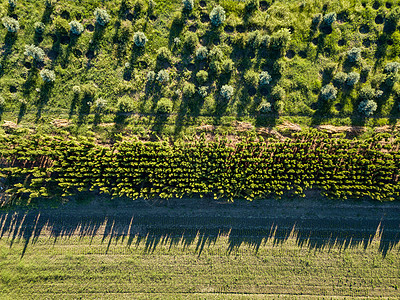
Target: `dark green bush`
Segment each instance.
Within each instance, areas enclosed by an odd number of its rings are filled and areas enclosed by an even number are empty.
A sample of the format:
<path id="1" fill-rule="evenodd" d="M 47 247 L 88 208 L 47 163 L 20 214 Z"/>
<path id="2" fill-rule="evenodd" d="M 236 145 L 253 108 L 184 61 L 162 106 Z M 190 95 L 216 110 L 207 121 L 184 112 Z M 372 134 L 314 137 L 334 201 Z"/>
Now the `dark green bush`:
<path id="1" fill-rule="evenodd" d="M 70 30 L 70 26 L 67 20 L 64 19 L 60 17 L 56 17 L 53 21 L 53 27 L 55 31 L 56 34 L 63 35 L 67 35 Z"/>
<path id="2" fill-rule="evenodd" d="M 377 104 L 375 101 L 371 100 L 365 100 L 361 102 L 358 107 L 359 112 L 365 116 L 369 117 L 370 116 L 374 114 L 374 113 L 377 109 Z"/>
<path id="3" fill-rule="evenodd" d="M 42 35 L 44 33 L 45 29 L 45 24 L 41 22 L 35 22 L 34 26 L 35 30 L 36 33 L 40 35 Z"/>
<path id="4" fill-rule="evenodd" d="M 171 57 L 171 53 L 168 48 L 164 47 L 160 47 L 157 52 L 157 60 L 162 61 L 160 62 L 165 62 L 170 61 Z"/>
<path id="5" fill-rule="evenodd" d="M 284 28 L 282 29 L 281 29 L 277 32 L 273 33 L 270 40 L 270 48 L 275 51 L 282 53 L 285 51 L 291 39 L 291 34 L 289 29 L 285 28 Z"/>
<path id="6" fill-rule="evenodd" d="M 323 86 L 321 90 L 321 98 L 324 100 L 328 101 L 336 99 L 337 95 L 337 90 L 332 84 L 328 84 L 324 86 Z"/>
<path id="7" fill-rule="evenodd" d="M 135 32 L 133 38 L 134 42 L 137 47 L 144 47 L 146 43 L 148 40 L 146 36 L 143 32 Z"/>
<path id="8" fill-rule="evenodd" d="M 191 83 L 186 83 L 183 88 L 182 91 L 182 93 L 183 97 L 188 98 L 189 98 L 193 97 L 196 91 L 195 85 Z"/>
<path id="9" fill-rule="evenodd" d="M 348 77 L 346 73 L 342 72 L 337 72 L 334 77 L 333 80 L 334 85 L 338 87 L 342 87 L 346 82 L 347 78 Z"/>
<path id="10" fill-rule="evenodd" d="M 171 100 L 167 98 L 161 98 L 157 103 L 156 108 L 156 112 L 159 114 L 169 114 L 171 113 L 173 108 L 173 104 Z"/>
<path id="11" fill-rule="evenodd" d="M 227 59 L 223 61 L 222 64 L 221 68 L 223 73 L 228 74 L 232 73 L 232 72 L 234 68 L 234 64 L 232 60 L 231 59 Z"/>
<path id="12" fill-rule="evenodd" d="M 257 10 L 258 10 L 259 6 L 259 0 L 247 0 L 245 4 L 245 9 L 246 13 L 250 14 Z"/>
<path id="13" fill-rule="evenodd" d="M 215 7 L 214 7 L 209 16 L 211 20 L 211 23 L 212 25 L 217 27 L 224 23 L 226 19 L 225 10 L 219 5 Z"/>
<path id="14" fill-rule="evenodd" d="M 110 16 L 105 9 L 96 8 L 96 9 L 94 12 L 95 17 L 96 19 L 96 23 L 100 25 L 101 26 L 105 26 L 110 22 L 111 18 Z"/>
<path id="15" fill-rule="evenodd" d="M 118 99 L 117 106 L 118 112 L 125 113 L 129 113 L 134 111 L 134 106 L 135 108 L 134 101 L 131 97 L 130 97 L 126 95 Z"/>
<path id="16" fill-rule="evenodd" d="M 194 50 L 197 46 L 199 42 L 199 40 L 197 34 L 192 32 L 187 32 L 184 36 L 184 47 L 188 52 L 193 53 Z"/>
<path id="17" fill-rule="evenodd" d="M 271 91 L 271 95 L 272 99 L 276 101 L 280 101 L 285 99 L 286 93 L 284 89 L 279 85 L 277 85 L 273 87 Z"/>
<path id="18" fill-rule="evenodd" d="M 6 16 L 7 17 L 3 17 L 2 20 L 3 25 L 7 30 L 8 32 L 13 33 L 17 33 L 20 27 L 19 26 L 19 22 L 16 20 L 10 17 Z"/>
<path id="19" fill-rule="evenodd" d="M 376 90 L 371 87 L 372 86 L 366 85 L 368 86 L 364 86 L 360 91 L 359 95 L 361 99 L 366 100 L 370 100 L 374 99 L 376 94 Z"/>
<path id="20" fill-rule="evenodd" d="M 207 82 L 208 78 L 208 72 L 204 70 L 199 70 L 201 71 L 197 72 L 196 77 L 197 82 L 201 85 Z"/>
<path id="21" fill-rule="evenodd" d="M 248 70 L 245 74 L 244 77 L 244 81 L 246 84 L 247 85 L 251 87 L 255 87 L 256 88 L 258 84 L 259 78 L 259 74 L 252 70 Z"/>

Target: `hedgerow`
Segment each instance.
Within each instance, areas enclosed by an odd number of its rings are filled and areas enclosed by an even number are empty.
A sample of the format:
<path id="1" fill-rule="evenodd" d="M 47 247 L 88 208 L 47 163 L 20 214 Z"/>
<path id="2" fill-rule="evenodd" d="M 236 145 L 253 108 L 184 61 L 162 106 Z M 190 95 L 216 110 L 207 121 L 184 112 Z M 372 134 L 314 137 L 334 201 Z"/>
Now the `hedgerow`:
<path id="1" fill-rule="evenodd" d="M 134 199 L 159 197 L 164 198 L 198 196 L 209 196 L 230 199 L 245 198 L 249 200 L 271 196 L 280 196 L 290 194 L 304 195 L 307 190 L 314 189 L 321 190 L 322 194 L 341 199 L 368 197 L 379 201 L 399 199 L 400 193 L 399 177 L 400 173 L 400 138 L 393 138 L 388 134 L 380 134 L 366 140 L 352 140 L 336 138 L 329 138 L 324 134 L 312 131 L 295 135 L 293 139 L 282 141 L 246 140 L 233 145 L 224 139 L 206 142 L 204 138 L 194 142 L 169 144 L 162 142 L 119 142 L 110 149 L 85 140 L 80 141 L 40 135 L 23 138 L 16 136 L 2 136 L 0 146 L 3 167 L 0 172 L 6 179 L 7 192 L 18 198 L 32 198 L 58 195 L 63 196 L 86 190 L 95 190 L 115 196 L 126 196 Z M 168 108 L 172 103 L 163 97 L 159 102 L 168 102 Z M 171 111 L 163 108 L 162 113 Z"/>

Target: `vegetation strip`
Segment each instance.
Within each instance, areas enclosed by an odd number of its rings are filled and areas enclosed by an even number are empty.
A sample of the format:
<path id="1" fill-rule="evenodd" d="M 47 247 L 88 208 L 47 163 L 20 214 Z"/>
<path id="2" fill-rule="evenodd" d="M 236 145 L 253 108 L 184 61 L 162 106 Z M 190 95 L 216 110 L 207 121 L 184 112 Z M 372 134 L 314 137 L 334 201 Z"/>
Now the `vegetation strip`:
<path id="1" fill-rule="evenodd" d="M 350 140 L 330 137 L 315 131 L 295 135 L 294 139 L 279 142 L 274 140 L 256 140 L 249 139 L 232 145 L 225 139 L 207 141 L 203 138 L 196 141 L 170 144 L 163 142 L 145 142 L 125 141 L 117 143 L 110 147 L 101 146 L 87 140 L 67 140 L 57 137 L 32 136 L 28 138 L 22 138 L 15 136 L 5 136 L 1 138 L 1 148 L 3 185 L 6 190 L 3 202 L 11 203 L 14 199 L 28 199 L 40 197 L 57 196 L 65 197 L 78 191 L 95 190 L 115 196 L 127 196 L 133 199 L 142 198 L 177 198 L 195 195 L 229 199 L 244 198 L 249 200 L 266 197 L 271 195 L 280 197 L 285 194 L 303 195 L 307 190 L 318 189 L 324 194 L 342 199 L 369 197 L 376 200 L 390 200 L 399 199 L 400 191 L 399 177 L 400 167 L 399 138 L 394 138 L 389 134 L 379 134 L 368 140 Z"/>

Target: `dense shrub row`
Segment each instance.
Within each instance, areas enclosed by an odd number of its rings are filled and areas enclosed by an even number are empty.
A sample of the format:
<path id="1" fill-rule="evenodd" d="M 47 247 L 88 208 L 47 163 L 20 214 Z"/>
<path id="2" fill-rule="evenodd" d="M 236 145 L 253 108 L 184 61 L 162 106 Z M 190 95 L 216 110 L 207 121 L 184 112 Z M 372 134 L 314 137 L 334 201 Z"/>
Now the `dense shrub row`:
<path id="1" fill-rule="evenodd" d="M 243 197 L 250 200 L 270 196 L 279 196 L 289 193 L 301 195 L 307 190 L 318 189 L 324 194 L 343 199 L 367 197 L 378 200 L 390 200 L 399 199 L 400 193 L 399 175 L 400 171 L 400 139 L 394 139 L 385 133 L 365 141 L 334 138 L 328 138 L 321 133 L 310 132 L 282 142 L 273 140 L 263 141 L 248 140 L 233 145 L 223 139 L 211 142 L 203 139 L 193 142 L 185 142 L 170 144 L 159 142 L 119 142 L 111 148 L 100 146 L 88 141 L 64 140 L 56 138 L 34 136 L 28 139 L 11 136 L 1 138 L 1 165 L 0 174 L 7 178 L 8 192 L 16 195 L 33 197 L 55 195 L 66 195 L 85 190 L 97 190 L 115 196 L 127 196 L 133 199 L 157 197 L 166 198 L 196 195 L 231 199 Z"/>

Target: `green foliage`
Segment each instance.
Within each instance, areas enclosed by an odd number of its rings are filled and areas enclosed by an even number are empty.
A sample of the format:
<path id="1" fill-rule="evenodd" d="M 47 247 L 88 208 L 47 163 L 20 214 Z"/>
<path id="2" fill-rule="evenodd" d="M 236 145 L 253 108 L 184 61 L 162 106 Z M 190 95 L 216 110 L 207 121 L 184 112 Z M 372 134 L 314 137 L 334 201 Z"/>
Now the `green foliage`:
<path id="1" fill-rule="evenodd" d="M 84 29 L 83 25 L 79 22 L 75 20 L 69 23 L 71 33 L 75 34 L 76 35 L 81 35 L 84 30 Z"/>
<path id="2" fill-rule="evenodd" d="M 146 36 L 143 32 L 135 32 L 133 38 L 134 44 L 138 47 L 144 47 L 146 43 L 148 40 Z"/>
<path id="3" fill-rule="evenodd" d="M 361 59 L 361 49 L 356 47 L 353 47 L 352 49 L 348 51 L 347 56 L 348 61 L 352 63 L 355 63 L 360 61 Z"/>
<path id="4" fill-rule="evenodd" d="M 222 6 L 218 5 L 219 6 L 214 7 L 209 16 L 211 20 L 212 25 L 217 27 L 224 23 L 226 19 L 225 11 Z"/>
<path id="5" fill-rule="evenodd" d="M 201 98 L 203 98 L 207 97 L 208 93 L 208 91 L 206 90 L 208 90 L 207 86 L 202 86 L 198 88 L 198 93 Z"/>
<path id="6" fill-rule="evenodd" d="M 117 106 L 118 112 L 123 113 L 129 113 L 134 111 L 135 107 L 134 102 L 132 98 L 126 95 L 118 99 Z"/>
<path id="7" fill-rule="evenodd" d="M 194 1 L 192 0 L 182 0 L 183 8 L 184 10 L 191 11 L 193 9 L 194 5 Z"/>
<path id="8" fill-rule="evenodd" d="M 227 59 L 223 61 L 221 67 L 223 73 L 228 74 L 232 73 L 232 72 L 234 68 L 234 64 L 232 60 L 231 59 Z"/>
<path id="9" fill-rule="evenodd" d="M 222 61 L 224 57 L 224 53 L 223 52 L 220 48 L 221 47 L 215 46 L 209 52 L 209 57 L 211 61 L 216 61 L 220 62 Z"/>
<path id="10" fill-rule="evenodd" d="M 73 94 L 78 95 L 81 93 L 81 89 L 80 86 L 76 85 L 72 87 Z"/>
<path id="11" fill-rule="evenodd" d="M 323 18 L 322 25 L 324 26 L 328 26 L 330 27 L 335 22 L 337 18 L 337 14 L 334 12 L 333 12 L 326 14 Z"/>
<path id="12" fill-rule="evenodd" d="M 191 83 L 186 83 L 183 88 L 182 91 L 182 93 L 183 97 L 188 98 L 189 98 L 193 97 L 196 91 L 195 85 Z"/>
<path id="13" fill-rule="evenodd" d="M 269 85 L 272 80 L 272 78 L 268 72 L 266 71 L 264 71 L 259 74 L 259 82 L 261 86 L 264 86 Z"/>
<path id="14" fill-rule="evenodd" d="M 170 61 L 171 57 L 171 53 L 168 48 L 164 47 L 160 47 L 157 52 L 157 60 L 166 62 Z"/>
<path id="15" fill-rule="evenodd" d="M 41 22 L 35 22 L 34 26 L 35 30 L 36 33 L 40 35 L 42 35 L 44 33 L 45 29 L 45 24 Z"/>
<path id="16" fill-rule="evenodd" d="M 270 102 L 264 101 L 262 102 L 261 102 L 257 109 L 259 112 L 264 113 L 268 113 L 272 111 L 272 106 Z"/>
<path id="17" fill-rule="evenodd" d="M 184 47 L 188 52 L 193 53 L 194 50 L 197 46 L 199 42 L 198 35 L 192 32 L 187 32 L 184 37 Z"/>
<path id="18" fill-rule="evenodd" d="M 359 82 L 360 76 L 360 74 L 356 72 L 352 72 L 348 74 L 346 80 L 346 85 L 350 87 L 352 87 Z"/>
<path id="19" fill-rule="evenodd" d="M 13 9 L 17 6 L 17 0 L 8 0 L 9 6 L 12 10 Z"/>
<path id="20" fill-rule="evenodd" d="M 44 82 L 51 83 L 55 81 L 56 77 L 54 71 L 48 69 L 44 69 L 40 71 L 40 75 Z"/>
<path id="21" fill-rule="evenodd" d="M 57 0 L 45 0 L 44 2 L 46 7 L 48 8 L 52 8 L 57 2 Z"/>
<path id="22" fill-rule="evenodd" d="M 321 98 L 326 101 L 328 101 L 336 99 L 337 95 L 337 90 L 332 84 L 328 84 L 328 85 L 323 86 L 321 90 Z"/>
<path id="23" fill-rule="evenodd" d="M 156 80 L 160 83 L 165 83 L 169 81 L 169 75 L 168 71 L 163 69 L 164 70 L 160 70 L 157 74 Z"/>
<path id="24" fill-rule="evenodd" d="M 97 8 L 96 9 L 94 12 L 95 20 L 96 18 L 96 23 L 100 25 L 101 26 L 105 26 L 110 22 L 111 18 L 110 16 L 105 9 Z"/>
<path id="25" fill-rule="evenodd" d="M 159 114 L 169 114 L 172 112 L 173 104 L 171 100 L 167 98 L 162 98 L 157 102 L 156 111 Z"/>
<path id="26" fill-rule="evenodd" d="M 154 81 L 156 77 L 156 75 L 154 71 L 149 71 L 147 74 L 146 78 L 148 83 L 150 83 L 154 82 Z"/>
<path id="27" fill-rule="evenodd" d="M 106 99 L 99 97 L 101 98 L 96 99 L 94 103 L 94 107 L 97 113 L 103 112 L 106 108 L 108 103 Z"/>
<path id="28" fill-rule="evenodd" d="M 4 98 L 0 96 L 0 110 L 2 110 L 4 108 L 5 104 L 5 99 Z"/>
<path id="29" fill-rule="evenodd" d="M 261 76 L 259 74 L 252 70 L 248 70 L 245 74 L 244 77 L 244 81 L 246 84 L 247 85 L 253 87 L 257 87 L 259 79 L 259 76 L 261 79 Z"/>
<path id="30" fill-rule="evenodd" d="M 246 13 L 250 14 L 257 10 L 258 10 L 259 6 L 259 0 L 247 0 L 245 5 L 245 9 Z"/>
<path id="31" fill-rule="evenodd" d="M 196 59 L 201 60 L 205 60 L 207 58 L 208 54 L 208 49 L 206 47 L 202 46 L 200 47 L 196 50 Z"/>
<path id="32" fill-rule="evenodd" d="M 346 73 L 342 72 L 337 72 L 334 77 L 333 80 L 334 85 L 338 87 L 342 87 L 345 84 L 348 77 Z"/>
<path id="33" fill-rule="evenodd" d="M 132 36 L 133 30 L 132 23 L 129 21 L 122 21 L 118 33 L 118 41 L 121 43 L 125 43 L 129 41 Z"/>
<path id="34" fill-rule="evenodd" d="M 68 34 L 69 30 L 70 30 L 70 26 L 67 20 L 64 19 L 60 17 L 56 17 L 53 21 L 53 27 L 54 29 L 56 34 L 64 35 Z"/>
<path id="35" fill-rule="evenodd" d="M 375 101 L 371 100 L 365 100 L 361 102 L 360 103 L 358 107 L 358 111 L 365 116 L 368 117 L 374 114 L 374 113 L 377 109 L 377 104 Z"/>
<path id="36" fill-rule="evenodd" d="M 285 28 L 284 28 L 272 34 L 270 41 L 270 47 L 275 51 L 282 53 L 285 51 L 291 39 L 291 34 L 289 29 Z"/>
<path id="37" fill-rule="evenodd" d="M 314 27 L 314 28 L 318 26 L 321 22 L 323 18 L 323 15 L 320 13 L 318 13 L 314 15 L 312 20 L 312 24 Z"/>
<path id="38" fill-rule="evenodd" d="M 2 22 L 3 26 L 7 29 L 8 32 L 13 33 L 17 33 L 20 27 L 19 26 L 19 22 L 16 20 L 10 17 L 7 16 L 2 18 Z"/>
<path id="39" fill-rule="evenodd" d="M 43 62 L 45 57 L 45 53 L 40 47 L 36 47 L 36 46 L 32 44 L 33 45 L 26 45 L 24 55 L 30 57 L 32 57 L 35 61 L 39 62 Z"/>
<path id="40" fill-rule="evenodd" d="M 286 96 L 286 93 L 284 89 L 279 85 L 277 85 L 272 88 L 271 95 L 272 99 L 276 101 L 284 100 Z"/>
<path id="41" fill-rule="evenodd" d="M 207 83 L 208 77 L 208 72 L 204 70 L 199 70 L 201 71 L 197 72 L 196 77 L 197 82 L 201 85 L 205 83 L 206 81 Z"/>
<path id="42" fill-rule="evenodd" d="M 227 100 L 231 99 L 234 93 L 234 88 L 232 86 L 228 85 L 223 85 L 221 88 L 220 93 L 221 97 L 225 100 Z"/>
<path id="43" fill-rule="evenodd" d="M 376 94 L 376 90 L 371 87 L 372 86 L 366 85 L 368 86 L 364 86 L 360 91 L 359 95 L 361 99 L 366 100 L 370 100 L 374 99 Z"/>
<path id="44" fill-rule="evenodd" d="M 398 73 L 398 72 L 400 69 L 400 63 L 396 62 L 391 62 L 387 63 L 384 69 L 384 72 L 387 73 Z"/>

